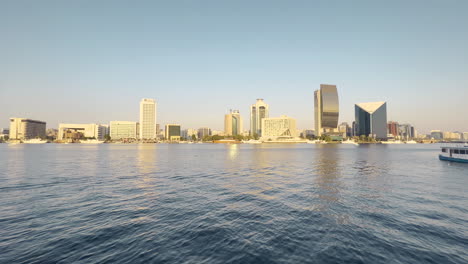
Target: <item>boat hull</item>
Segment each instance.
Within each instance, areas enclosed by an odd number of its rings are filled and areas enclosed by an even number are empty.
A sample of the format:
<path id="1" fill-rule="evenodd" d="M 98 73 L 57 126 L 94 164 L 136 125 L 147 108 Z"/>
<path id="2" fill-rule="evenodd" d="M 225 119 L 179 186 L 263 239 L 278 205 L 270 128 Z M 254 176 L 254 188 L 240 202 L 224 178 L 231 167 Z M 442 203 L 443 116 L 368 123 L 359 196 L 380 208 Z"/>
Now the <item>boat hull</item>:
<path id="1" fill-rule="evenodd" d="M 445 161 L 457 162 L 462 163 L 468 163 L 468 160 L 464 159 L 450 157 L 442 156 L 444 155 L 439 155 L 439 159 Z"/>

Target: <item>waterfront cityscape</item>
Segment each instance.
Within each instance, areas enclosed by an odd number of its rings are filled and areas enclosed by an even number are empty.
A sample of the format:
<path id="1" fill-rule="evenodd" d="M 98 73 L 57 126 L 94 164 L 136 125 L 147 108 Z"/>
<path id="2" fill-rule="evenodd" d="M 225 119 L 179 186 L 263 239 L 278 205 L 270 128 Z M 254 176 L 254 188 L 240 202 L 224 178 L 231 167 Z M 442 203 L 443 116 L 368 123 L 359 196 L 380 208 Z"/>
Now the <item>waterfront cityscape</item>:
<path id="1" fill-rule="evenodd" d="M 465 107 L 468 96 L 468 1 L 327 1 L 244 1 L 103 1 L 3 0 L 0 9 L 0 264 L 160 264 L 468 264 L 468 115 Z"/>
<path id="2" fill-rule="evenodd" d="M 138 121 L 112 121 L 108 124 L 95 124 L 60 123 L 57 128 L 47 128 L 45 121 L 33 120 L 26 117 L 19 118 L 15 117 L 10 118 L 10 127 L 2 129 L 0 136 L 0 141 L 14 144 L 21 143 L 44 143 L 48 142 L 63 143 L 157 143 L 161 142 L 178 143 L 210 142 L 221 143 L 315 143 L 338 143 L 351 141 L 357 143 L 410 144 L 418 143 L 461 142 L 468 140 L 468 132 L 432 130 L 429 134 L 420 134 L 415 127 L 408 123 L 400 124 L 395 121 L 387 121 L 387 102 L 382 102 L 355 103 L 355 121 L 338 123 L 340 114 L 338 90 L 337 85 L 323 84 L 314 93 L 314 122 L 314 129 L 298 129 L 294 118 L 284 115 L 277 117 L 270 117 L 269 112 L 270 106 L 262 99 L 257 99 L 255 103 L 250 106 L 249 120 L 250 126 L 248 130 L 244 129 L 243 120 L 240 110 L 232 110 L 224 116 L 224 130 L 215 130 L 207 127 L 195 128 L 185 128 L 180 124 L 166 124 L 162 126 L 157 121 L 157 100 L 150 98 L 142 99 L 139 106 L 140 115 Z"/>

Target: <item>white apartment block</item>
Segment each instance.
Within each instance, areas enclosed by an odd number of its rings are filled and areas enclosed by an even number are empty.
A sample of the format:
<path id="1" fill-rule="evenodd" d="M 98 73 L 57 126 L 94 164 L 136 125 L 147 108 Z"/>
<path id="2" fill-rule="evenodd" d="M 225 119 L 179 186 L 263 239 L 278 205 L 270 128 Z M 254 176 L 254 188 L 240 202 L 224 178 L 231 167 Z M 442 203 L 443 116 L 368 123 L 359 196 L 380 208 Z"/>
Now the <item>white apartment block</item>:
<path id="1" fill-rule="evenodd" d="M 279 138 L 297 138 L 297 134 L 296 121 L 295 119 L 284 115 L 276 118 L 262 118 L 262 140 L 275 140 Z"/>
<path id="2" fill-rule="evenodd" d="M 137 122 L 127 121 L 111 121 L 110 124 L 110 136 L 112 140 L 129 139 L 137 139 Z"/>
<path id="3" fill-rule="evenodd" d="M 68 131 L 78 132 L 82 133 L 84 137 L 89 138 L 95 138 L 101 140 L 103 140 L 105 135 L 107 131 L 107 127 L 102 125 L 93 123 L 89 124 L 80 124 L 64 123 L 60 123 L 59 125 L 57 137 L 59 141 L 64 139 L 64 133 Z"/>
<path id="4" fill-rule="evenodd" d="M 23 118 L 10 118 L 10 122 L 9 139 L 16 139 L 21 140 L 25 139 L 42 138 L 46 136 L 46 122 L 35 120 Z"/>
<path id="5" fill-rule="evenodd" d="M 156 103 L 154 99 L 143 98 L 140 102 L 140 123 L 139 121 L 140 130 L 139 134 L 141 139 L 155 139 L 157 134 L 156 127 Z"/>

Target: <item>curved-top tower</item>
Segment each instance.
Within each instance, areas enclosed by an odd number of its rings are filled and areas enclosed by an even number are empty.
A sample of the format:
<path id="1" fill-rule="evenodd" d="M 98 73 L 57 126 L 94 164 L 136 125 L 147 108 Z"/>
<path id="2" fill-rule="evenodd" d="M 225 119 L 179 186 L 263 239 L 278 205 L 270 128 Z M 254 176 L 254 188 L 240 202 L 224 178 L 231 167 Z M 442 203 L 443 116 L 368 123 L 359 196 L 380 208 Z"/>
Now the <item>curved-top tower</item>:
<path id="1" fill-rule="evenodd" d="M 321 136 L 324 128 L 327 129 L 336 129 L 338 125 L 339 111 L 339 106 L 338 95 L 336 85 L 321 84 L 319 90 L 314 91 L 315 113 L 315 136 Z"/>
<path id="2" fill-rule="evenodd" d="M 264 102 L 263 99 L 257 99 L 256 103 L 250 106 L 250 133 L 252 136 L 256 134 L 260 137 L 262 134 L 262 119 L 264 118 L 268 118 L 269 116 L 269 105 Z"/>

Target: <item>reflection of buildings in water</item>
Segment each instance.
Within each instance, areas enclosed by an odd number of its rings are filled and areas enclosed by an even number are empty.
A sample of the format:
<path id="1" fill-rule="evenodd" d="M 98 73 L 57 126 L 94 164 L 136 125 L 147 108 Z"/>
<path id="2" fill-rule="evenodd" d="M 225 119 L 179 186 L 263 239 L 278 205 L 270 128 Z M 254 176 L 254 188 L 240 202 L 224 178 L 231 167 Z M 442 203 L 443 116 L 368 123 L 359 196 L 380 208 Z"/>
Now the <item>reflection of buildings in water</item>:
<path id="1" fill-rule="evenodd" d="M 385 177 L 389 172 L 390 163 L 393 159 L 389 157 L 388 148 L 391 146 L 383 145 L 373 145 L 364 146 L 368 148 L 364 151 L 361 151 L 360 155 L 354 161 L 353 168 L 356 172 L 356 176 L 357 184 L 365 188 L 362 196 L 369 198 L 377 198 L 381 197 L 383 193 L 388 192 L 388 188 L 391 177 Z"/>
<path id="2" fill-rule="evenodd" d="M 341 203 L 341 189 L 343 188 L 343 184 L 341 180 L 342 173 L 341 169 L 341 162 L 340 151 L 342 151 L 337 144 L 332 144 L 328 145 L 316 145 L 317 159 L 316 173 L 317 175 L 316 182 L 318 190 L 319 205 L 316 207 L 321 211 L 334 218 L 337 223 L 344 224 L 348 222 L 349 215 L 339 214 L 337 213 L 341 211 L 333 208 Z"/>
<path id="3" fill-rule="evenodd" d="M 157 148 L 156 144 L 138 144 L 137 147 L 138 152 L 137 167 L 138 171 L 142 174 L 148 174 L 152 172 L 155 172 L 156 165 L 157 159 L 156 161 L 157 155 Z"/>
<path id="4" fill-rule="evenodd" d="M 238 157 L 239 153 L 239 144 L 229 144 L 227 145 L 228 149 L 228 156 L 230 160 L 234 160 Z"/>
<path id="5" fill-rule="evenodd" d="M 341 171 L 339 170 L 340 164 L 340 158 L 339 153 L 340 149 L 335 145 L 317 145 L 316 151 L 318 156 L 317 161 L 317 183 L 320 190 L 319 194 L 319 198 L 328 202 L 337 202 L 339 199 L 339 191 L 341 183 L 339 179 L 341 175 Z"/>
<path id="6" fill-rule="evenodd" d="M 158 161 L 157 158 L 157 144 L 137 144 L 137 158 L 136 163 L 138 174 L 134 178 L 133 183 L 137 188 L 141 189 L 147 201 L 152 199 L 156 199 L 157 190 L 155 181 L 157 180 L 156 170 Z"/>
<path id="7" fill-rule="evenodd" d="M 223 185 L 224 187 L 234 191 L 241 195 L 253 195 L 262 199 L 270 200 L 274 198 L 266 192 L 275 188 L 275 183 L 278 173 L 275 168 L 269 165 L 271 161 L 271 152 L 262 145 L 237 145 L 233 144 L 226 146 L 226 150 L 225 169 L 229 178 Z"/>

